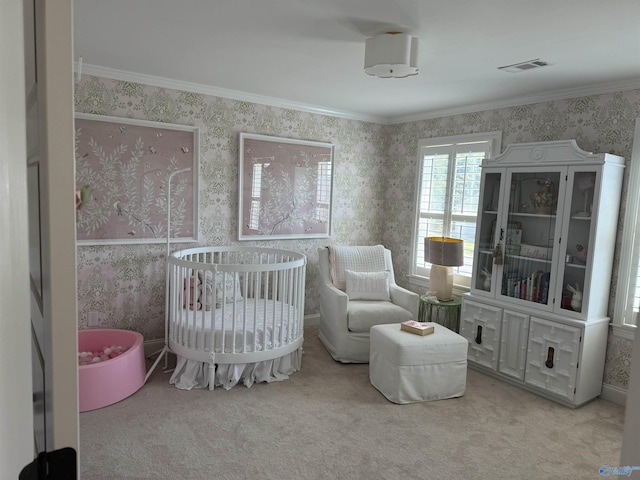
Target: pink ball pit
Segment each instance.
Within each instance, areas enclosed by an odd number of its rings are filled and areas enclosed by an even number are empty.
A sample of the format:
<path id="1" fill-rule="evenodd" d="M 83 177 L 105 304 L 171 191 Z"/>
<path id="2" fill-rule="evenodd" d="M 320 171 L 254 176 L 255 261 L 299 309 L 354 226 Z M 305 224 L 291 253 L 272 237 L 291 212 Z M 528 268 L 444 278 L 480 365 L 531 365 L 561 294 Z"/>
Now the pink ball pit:
<path id="1" fill-rule="evenodd" d="M 143 344 L 143 336 L 136 332 L 117 329 L 89 329 L 78 331 L 78 348 L 79 352 L 101 350 L 104 346 L 117 345 L 127 347 L 126 351 L 119 356 L 102 362 L 79 366 L 79 411 L 84 412 L 104 407 L 115 403 L 135 393 L 144 383 L 146 372 Z"/>

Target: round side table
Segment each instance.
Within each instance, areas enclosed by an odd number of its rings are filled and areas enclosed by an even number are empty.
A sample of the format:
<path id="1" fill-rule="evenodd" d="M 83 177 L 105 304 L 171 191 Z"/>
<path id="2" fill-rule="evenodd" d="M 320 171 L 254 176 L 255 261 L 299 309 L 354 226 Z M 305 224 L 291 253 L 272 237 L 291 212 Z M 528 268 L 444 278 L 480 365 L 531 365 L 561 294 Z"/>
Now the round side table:
<path id="1" fill-rule="evenodd" d="M 461 301 L 459 298 L 455 297 L 447 301 L 441 301 L 424 295 L 420 297 L 419 312 L 419 322 L 435 322 L 446 327 L 459 334 Z"/>

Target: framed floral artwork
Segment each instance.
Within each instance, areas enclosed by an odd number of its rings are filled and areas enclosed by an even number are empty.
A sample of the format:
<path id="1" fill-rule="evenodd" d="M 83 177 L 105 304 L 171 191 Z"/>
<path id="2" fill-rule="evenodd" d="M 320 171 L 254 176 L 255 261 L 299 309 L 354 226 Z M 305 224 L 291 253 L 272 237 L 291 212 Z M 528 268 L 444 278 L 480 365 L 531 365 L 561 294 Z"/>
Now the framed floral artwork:
<path id="1" fill-rule="evenodd" d="M 134 243 L 166 243 L 169 229 L 171 241 L 187 242 L 198 241 L 198 190 L 199 132 L 196 127 L 122 118 L 76 113 L 75 118 L 76 220 L 78 244 L 91 245 Z"/>
<path id="2" fill-rule="evenodd" d="M 241 132 L 239 139 L 239 240 L 252 240 L 314 238 L 328 237 L 331 233 L 331 222 L 333 179 L 333 160 L 334 146 L 328 143 L 282 138 Z"/>

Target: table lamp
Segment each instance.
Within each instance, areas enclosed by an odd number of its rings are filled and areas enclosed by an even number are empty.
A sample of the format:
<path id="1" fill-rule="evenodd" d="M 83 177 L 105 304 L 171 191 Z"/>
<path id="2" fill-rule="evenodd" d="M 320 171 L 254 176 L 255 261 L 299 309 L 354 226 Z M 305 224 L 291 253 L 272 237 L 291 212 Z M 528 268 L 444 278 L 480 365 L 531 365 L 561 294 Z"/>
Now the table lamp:
<path id="1" fill-rule="evenodd" d="M 453 281 L 453 272 L 450 267 L 464 265 L 463 240 L 454 238 L 444 237 L 426 237 L 425 242 L 424 257 L 426 262 L 432 263 L 430 275 L 430 285 L 429 290 L 441 301 L 447 301 L 452 299 Z"/>

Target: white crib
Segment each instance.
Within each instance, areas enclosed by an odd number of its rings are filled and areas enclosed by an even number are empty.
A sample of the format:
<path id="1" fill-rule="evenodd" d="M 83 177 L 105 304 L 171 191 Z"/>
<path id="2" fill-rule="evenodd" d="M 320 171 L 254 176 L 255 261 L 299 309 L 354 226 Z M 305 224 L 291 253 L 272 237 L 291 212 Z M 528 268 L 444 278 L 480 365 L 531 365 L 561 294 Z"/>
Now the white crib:
<path id="1" fill-rule="evenodd" d="M 306 258 L 303 254 L 279 249 L 247 247 L 202 247 L 179 251 L 170 255 L 168 262 L 169 291 L 167 336 L 169 350 L 177 354 L 177 364 L 169 382 L 183 389 L 209 387 L 212 391 L 217 384 L 229 389 L 241 381 L 248 387 L 255 382 L 283 380 L 301 367 L 303 336 Z"/>

